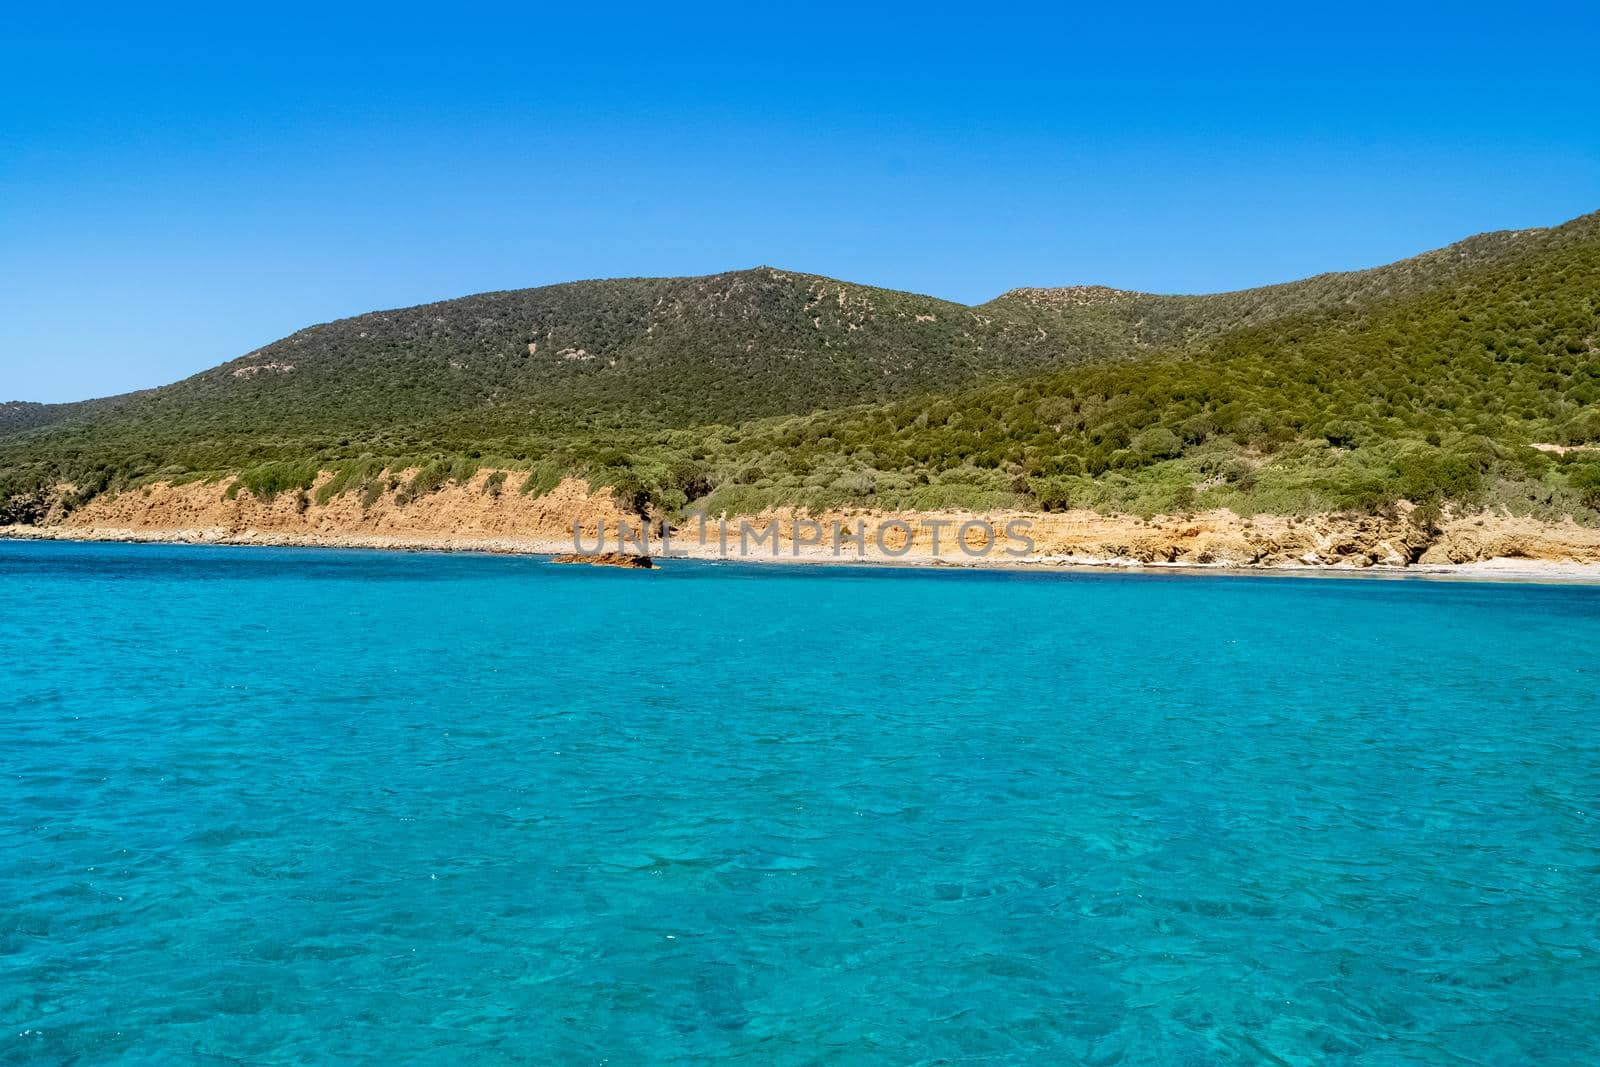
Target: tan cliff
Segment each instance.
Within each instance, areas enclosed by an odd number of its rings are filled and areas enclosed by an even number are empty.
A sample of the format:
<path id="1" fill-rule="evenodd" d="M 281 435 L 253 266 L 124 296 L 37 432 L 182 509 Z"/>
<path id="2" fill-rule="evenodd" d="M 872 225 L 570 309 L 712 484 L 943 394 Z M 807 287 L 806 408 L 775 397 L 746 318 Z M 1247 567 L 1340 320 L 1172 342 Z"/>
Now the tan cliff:
<path id="1" fill-rule="evenodd" d="M 605 492 L 592 492 L 584 482 L 569 478 L 539 497 L 517 491 L 523 475 L 513 475 L 497 494 L 490 488 L 491 471 L 481 471 L 464 484 L 448 484 L 437 491 L 403 503 L 398 493 L 386 492 L 368 504 L 356 491 L 335 495 L 324 504 L 315 503 L 316 490 L 332 476 L 324 472 L 309 493 L 282 492 L 264 501 L 243 488 L 233 492 L 232 480 L 154 485 L 96 497 L 68 515 L 53 511 L 40 529 L 60 536 L 93 539 L 174 540 L 221 543 L 344 544 L 378 547 L 466 547 L 503 542 L 509 551 L 526 542 L 571 546 L 574 520 L 592 536 L 603 520 L 612 526 L 627 516 Z M 13 536 L 27 528 L 10 528 Z"/>
<path id="2" fill-rule="evenodd" d="M 67 515 L 55 508 L 41 525 L 0 529 L 5 537 L 466 550 L 549 553 L 646 550 L 655 555 L 817 562 L 921 563 L 960 566 L 1168 566 L 1368 569 L 1441 568 L 1509 560 L 1526 567 L 1600 568 L 1600 529 L 1482 512 L 1447 518 L 1430 534 L 1406 516 L 1241 516 L 1222 510 L 1150 518 L 1079 511 L 1040 513 L 1015 511 L 888 514 L 860 509 L 805 516 L 788 512 L 675 523 L 664 546 L 658 521 L 641 544 L 641 519 L 621 508 L 607 492 L 570 478 L 539 497 L 517 492 L 522 476 L 514 473 L 498 487 L 488 471 L 406 502 L 390 491 L 367 503 L 353 491 L 316 504 L 315 493 L 281 493 L 268 501 L 230 488 L 231 481 L 157 484 L 98 497 Z"/>

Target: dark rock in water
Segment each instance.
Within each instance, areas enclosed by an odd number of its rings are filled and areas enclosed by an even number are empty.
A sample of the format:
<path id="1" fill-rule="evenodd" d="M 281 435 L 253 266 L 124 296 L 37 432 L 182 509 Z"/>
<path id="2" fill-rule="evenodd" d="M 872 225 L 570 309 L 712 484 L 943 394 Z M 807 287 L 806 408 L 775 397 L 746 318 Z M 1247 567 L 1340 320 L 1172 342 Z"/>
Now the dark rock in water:
<path id="1" fill-rule="evenodd" d="M 655 564 L 649 555 L 636 555 L 619 552 L 589 553 L 573 553 L 558 555 L 552 558 L 551 562 L 559 564 L 582 564 L 633 569 L 655 569 Z"/>

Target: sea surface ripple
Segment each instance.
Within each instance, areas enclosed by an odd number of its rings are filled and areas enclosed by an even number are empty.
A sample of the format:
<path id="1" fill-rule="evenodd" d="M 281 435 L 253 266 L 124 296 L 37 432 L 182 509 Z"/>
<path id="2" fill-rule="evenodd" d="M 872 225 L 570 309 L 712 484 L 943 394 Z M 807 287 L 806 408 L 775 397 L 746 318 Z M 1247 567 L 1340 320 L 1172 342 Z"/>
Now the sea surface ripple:
<path id="1" fill-rule="evenodd" d="M 0 1061 L 11 1063 L 572 1063 L 1595 1064 L 1600 1056 L 1600 588 L 1420 581 L 998 574 L 677 564 L 649 573 L 557 567 L 536 559 L 291 550 L 0 542 Z"/>

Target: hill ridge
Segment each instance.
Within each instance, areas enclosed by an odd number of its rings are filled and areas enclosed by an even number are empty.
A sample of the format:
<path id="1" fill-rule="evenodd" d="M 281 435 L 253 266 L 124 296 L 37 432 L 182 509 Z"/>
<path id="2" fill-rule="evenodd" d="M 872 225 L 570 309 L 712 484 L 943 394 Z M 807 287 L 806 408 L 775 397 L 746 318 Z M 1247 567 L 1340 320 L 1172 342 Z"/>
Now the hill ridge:
<path id="1" fill-rule="evenodd" d="M 976 306 L 768 266 L 683 278 L 606 279 L 487 293 L 338 319 L 308 327 L 165 388 L 65 406 L 0 406 L 0 494 L 37 502 L 46 487 L 69 483 L 91 493 L 156 477 L 206 477 L 260 470 L 241 483 L 262 489 L 305 482 L 305 468 L 359 464 L 368 486 L 376 469 L 431 470 L 421 484 L 489 458 L 593 476 L 629 498 L 662 506 L 702 497 L 734 509 L 805 500 L 827 505 L 890 498 L 935 505 L 949 493 L 996 502 L 1140 507 L 1196 499 L 1239 507 L 1382 506 L 1387 499 L 1472 498 L 1499 484 L 1516 504 L 1582 512 L 1590 452 L 1543 453 L 1530 445 L 1600 442 L 1600 212 L 1552 228 L 1490 233 L 1377 268 L 1210 296 L 1164 296 L 1095 287 L 1022 288 Z"/>
<path id="2" fill-rule="evenodd" d="M 1592 212 L 1556 226 L 1492 231 L 1376 267 L 1318 273 L 1307 278 L 1246 289 L 1199 294 L 1164 294 L 1095 284 L 1015 287 L 990 300 L 972 304 L 766 264 L 703 275 L 604 277 L 481 292 L 343 316 L 303 327 L 172 385 L 197 379 L 274 351 L 278 345 L 303 344 L 306 336 L 356 323 L 380 326 L 385 320 L 494 301 L 521 300 L 596 287 L 614 292 L 631 287 L 659 290 L 689 287 L 705 289 L 720 282 L 797 281 L 815 288 L 833 286 L 846 293 L 919 302 L 992 319 L 998 316 L 1016 326 L 1061 330 L 1083 327 L 1084 323 L 1041 322 L 1041 314 L 1090 311 L 1110 307 L 1133 313 L 1136 319 L 1114 323 L 1129 334 L 1123 340 L 1137 348 L 1194 340 L 1198 336 L 1335 303 L 1380 298 L 1415 289 L 1416 285 L 1383 288 L 1350 283 L 1385 281 L 1421 268 L 1452 265 L 1469 269 L 1526 238 L 1555 237 L 1600 228 L 1600 212 Z M 17 398 L 0 407 L 0 435 L 20 432 L 74 415 L 85 401 L 38 403 Z M 91 399 L 103 404 L 145 396 L 171 385 Z M 1299 300 L 1294 295 L 1321 289 L 1321 295 Z"/>

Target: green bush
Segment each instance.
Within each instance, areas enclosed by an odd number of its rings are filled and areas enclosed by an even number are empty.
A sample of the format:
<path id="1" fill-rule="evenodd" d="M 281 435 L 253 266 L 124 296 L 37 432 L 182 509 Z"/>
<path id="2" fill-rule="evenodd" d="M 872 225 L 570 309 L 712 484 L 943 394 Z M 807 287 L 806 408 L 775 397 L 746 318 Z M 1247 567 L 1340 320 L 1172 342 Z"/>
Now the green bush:
<path id="1" fill-rule="evenodd" d="M 1584 505 L 1592 509 L 1600 510 L 1600 462 L 1588 462 L 1574 467 L 1568 475 L 1568 484 L 1579 493 Z"/>
<path id="2" fill-rule="evenodd" d="M 1143 431 L 1134 438 L 1130 450 L 1139 460 L 1146 463 L 1178 456 L 1183 453 L 1184 443 L 1173 431 L 1163 426 L 1157 426 Z"/>
<path id="3" fill-rule="evenodd" d="M 519 493 L 537 498 L 546 494 L 558 486 L 562 478 L 562 472 L 555 464 L 541 462 L 535 465 L 524 480 Z"/>
<path id="4" fill-rule="evenodd" d="M 1427 449 L 1414 451 L 1396 460 L 1397 489 L 1401 497 L 1419 504 L 1446 501 L 1470 501 L 1482 487 L 1481 476 L 1472 461 L 1464 456 Z"/>
<path id="5" fill-rule="evenodd" d="M 271 462 L 250 468 L 241 473 L 236 483 L 263 501 L 270 501 L 279 493 L 294 490 L 307 490 L 312 487 L 320 471 L 320 465 L 313 461 L 287 461 Z"/>
<path id="6" fill-rule="evenodd" d="M 325 505 L 344 492 L 354 490 L 364 491 L 371 482 L 383 473 L 384 465 L 383 461 L 368 457 L 339 464 L 329 479 L 316 489 L 315 502 L 319 505 Z"/>

